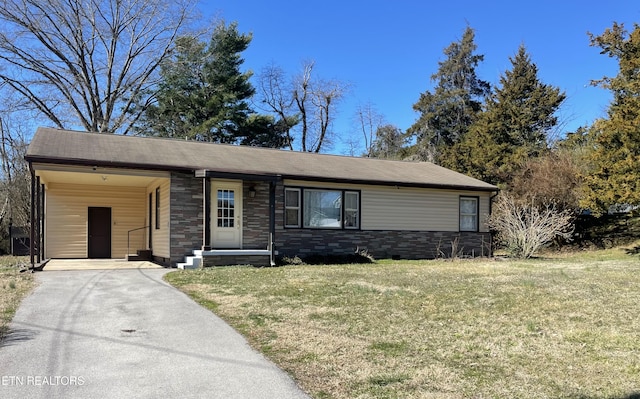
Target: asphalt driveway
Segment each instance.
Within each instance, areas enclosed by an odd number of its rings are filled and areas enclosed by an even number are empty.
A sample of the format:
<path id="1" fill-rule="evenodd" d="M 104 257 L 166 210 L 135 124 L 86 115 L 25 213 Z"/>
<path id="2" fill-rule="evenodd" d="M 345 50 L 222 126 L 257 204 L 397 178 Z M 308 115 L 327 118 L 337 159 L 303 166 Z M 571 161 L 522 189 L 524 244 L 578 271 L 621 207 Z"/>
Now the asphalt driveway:
<path id="1" fill-rule="evenodd" d="M 289 377 L 258 353 L 251 349 L 243 338 L 220 319 L 162 280 L 162 276 L 170 270 L 164 269 L 44 271 L 37 274 L 38 287 L 22 304 L 15 315 L 10 334 L 0 348 L 0 398 L 280 398 L 308 398 Z"/>

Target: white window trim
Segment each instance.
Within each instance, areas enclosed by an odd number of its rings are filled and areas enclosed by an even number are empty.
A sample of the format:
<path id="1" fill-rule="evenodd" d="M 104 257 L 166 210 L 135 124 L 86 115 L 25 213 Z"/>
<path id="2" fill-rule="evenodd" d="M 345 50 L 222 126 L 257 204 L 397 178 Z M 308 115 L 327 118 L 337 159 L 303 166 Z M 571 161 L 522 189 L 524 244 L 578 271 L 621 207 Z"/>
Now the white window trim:
<path id="1" fill-rule="evenodd" d="M 313 230 L 360 230 L 361 222 L 361 194 L 360 190 L 328 188 L 321 187 L 284 187 L 284 207 L 285 213 L 283 217 L 283 224 L 285 228 L 299 228 Z M 332 191 L 341 193 L 340 218 L 340 227 L 320 226 L 317 227 L 304 225 L 304 204 L 306 191 L 315 192 Z M 355 226 L 345 226 L 346 210 L 344 207 L 345 198 L 348 193 L 355 195 L 357 199 L 356 208 L 349 208 L 350 211 L 355 211 L 357 216 L 357 222 Z M 298 225 L 294 225 L 286 224 L 286 211 L 293 209 L 297 210 L 298 218 Z M 294 191 L 298 193 L 298 207 L 291 206 L 287 206 L 286 201 L 286 196 L 288 191 Z"/>
<path id="2" fill-rule="evenodd" d="M 323 229 L 338 230 L 343 229 L 343 201 L 344 191 L 339 189 L 308 188 L 303 190 L 302 202 L 302 210 L 303 208 L 302 217 L 303 219 L 302 224 L 303 228 L 308 229 Z M 315 226 L 305 224 L 311 220 L 307 220 L 307 216 L 309 216 L 304 213 L 309 209 L 305 206 L 305 202 L 310 198 L 310 193 L 339 193 L 339 207 L 333 207 L 339 209 L 339 219 L 336 221 L 340 224 L 338 226 L 324 225 Z"/>
<path id="3" fill-rule="evenodd" d="M 344 202 L 343 205 L 343 229 L 356 230 L 360 228 L 360 192 L 358 191 L 345 190 L 343 193 Z M 355 226 L 346 226 L 345 223 L 347 219 L 347 211 L 355 211 L 356 215 L 356 222 Z M 356 195 L 356 208 L 347 208 L 346 205 L 347 203 L 346 198 L 348 194 Z"/>
<path id="4" fill-rule="evenodd" d="M 285 190 L 284 202 L 285 204 L 284 226 L 288 228 L 300 228 L 301 226 L 302 217 L 301 212 L 302 207 L 301 188 L 291 188 L 287 187 Z M 296 192 L 297 194 L 298 202 L 297 200 L 298 206 L 288 206 L 286 202 L 287 196 L 287 192 Z M 293 225 L 294 224 L 287 224 L 287 210 L 297 210 L 297 224 Z"/>
<path id="5" fill-rule="evenodd" d="M 459 230 L 462 232 L 479 232 L 479 197 L 471 196 L 459 196 Z M 475 203 L 475 213 L 462 213 L 462 204 L 463 200 L 473 200 Z M 475 225 L 473 229 L 462 229 L 462 220 L 463 216 L 473 216 L 475 221 Z"/>

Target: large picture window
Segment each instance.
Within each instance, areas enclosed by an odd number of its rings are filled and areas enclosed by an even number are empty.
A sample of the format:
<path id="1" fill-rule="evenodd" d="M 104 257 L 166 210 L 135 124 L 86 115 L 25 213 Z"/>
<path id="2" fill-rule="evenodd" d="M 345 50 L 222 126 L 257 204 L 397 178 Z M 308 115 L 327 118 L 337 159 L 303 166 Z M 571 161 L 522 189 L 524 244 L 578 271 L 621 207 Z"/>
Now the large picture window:
<path id="1" fill-rule="evenodd" d="M 307 228 L 342 228 L 342 191 L 324 190 L 308 189 L 304 191 L 304 207 L 303 211 L 304 217 L 303 227 Z"/>
<path id="2" fill-rule="evenodd" d="M 295 227 L 329 229 L 360 229 L 360 193 L 355 191 L 309 188 L 285 188 L 285 227 Z"/>
<path id="3" fill-rule="evenodd" d="M 470 231 L 474 232 L 478 231 L 478 197 L 460 197 L 459 203 L 460 209 L 460 217 L 459 215 L 460 223 L 460 231 Z"/>

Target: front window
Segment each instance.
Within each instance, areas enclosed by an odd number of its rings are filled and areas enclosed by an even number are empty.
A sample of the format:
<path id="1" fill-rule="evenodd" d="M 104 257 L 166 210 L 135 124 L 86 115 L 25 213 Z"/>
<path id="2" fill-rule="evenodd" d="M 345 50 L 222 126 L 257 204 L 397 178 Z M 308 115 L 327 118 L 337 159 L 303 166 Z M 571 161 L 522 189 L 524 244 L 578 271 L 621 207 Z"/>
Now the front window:
<path id="1" fill-rule="evenodd" d="M 304 191 L 304 227 L 309 228 L 342 228 L 342 191 L 337 191 L 308 189 Z"/>
<path id="2" fill-rule="evenodd" d="M 478 197 L 460 197 L 460 231 L 478 231 Z"/>
<path id="3" fill-rule="evenodd" d="M 360 195 L 358 191 L 306 188 L 285 188 L 285 227 L 298 228 L 351 229 L 360 229 Z"/>

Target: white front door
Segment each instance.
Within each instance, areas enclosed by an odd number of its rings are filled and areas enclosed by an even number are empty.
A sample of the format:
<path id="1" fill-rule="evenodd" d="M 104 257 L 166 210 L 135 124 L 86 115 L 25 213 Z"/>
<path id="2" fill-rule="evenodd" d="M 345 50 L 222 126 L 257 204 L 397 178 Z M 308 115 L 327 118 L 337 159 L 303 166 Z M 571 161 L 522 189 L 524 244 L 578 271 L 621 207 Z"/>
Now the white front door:
<path id="1" fill-rule="evenodd" d="M 212 218 L 211 222 L 212 234 L 212 248 L 228 248 L 241 249 L 242 229 L 242 182 L 230 182 L 212 181 Z"/>

